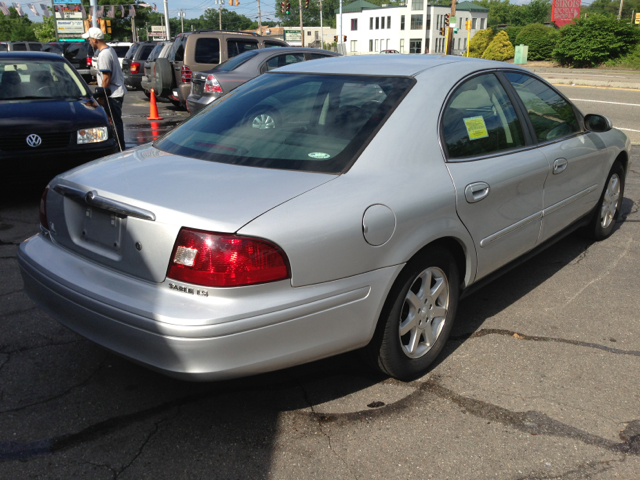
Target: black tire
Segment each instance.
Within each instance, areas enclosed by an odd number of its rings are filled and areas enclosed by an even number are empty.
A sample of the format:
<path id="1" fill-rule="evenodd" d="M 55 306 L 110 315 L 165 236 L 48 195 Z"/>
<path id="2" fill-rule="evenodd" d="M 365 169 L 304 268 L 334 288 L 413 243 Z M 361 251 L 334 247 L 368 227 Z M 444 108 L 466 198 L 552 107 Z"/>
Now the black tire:
<path id="1" fill-rule="evenodd" d="M 249 112 L 244 118 L 245 123 L 256 129 L 274 129 L 282 126 L 280 112 L 274 107 L 257 107 Z"/>
<path id="2" fill-rule="evenodd" d="M 177 108 L 182 108 L 181 102 L 178 100 L 174 100 L 170 98 L 171 99 L 169 99 L 172 105 Z"/>
<path id="3" fill-rule="evenodd" d="M 144 90 L 144 93 L 147 98 L 150 98 L 150 91 L 146 90 Z"/>
<path id="4" fill-rule="evenodd" d="M 615 225 L 620 213 L 624 193 L 625 179 L 625 173 L 621 164 L 617 160 L 612 166 L 599 201 L 596 207 L 592 220 L 586 228 L 586 234 L 591 238 L 598 241 L 608 238 L 613 232 Z M 615 194 L 617 191 L 617 198 Z"/>
<path id="5" fill-rule="evenodd" d="M 171 64 L 167 58 L 157 58 L 155 65 L 155 80 L 156 96 L 164 97 L 168 97 L 172 94 L 173 78 L 173 72 Z"/>
<path id="6" fill-rule="evenodd" d="M 451 332 L 457 307 L 459 292 L 459 273 L 453 256 L 444 248 L 434 246 L 419 254 L 406 265 L 396 280 L 386 300 L 379 319 L 373 339 L 364 350 L 365 357 L 372 365 L 383 373 L 404 381 L 410 381 L 424 375 L 442 350 Z M 431 283 L 429 290 L 433 289 L 435 280 L 442 281 L 448 289 L 446 301 L 442 293 L 434 300 L 430 297 L 423 304 L 424 308 L 416 311 L 408 297 L 410 289 L 416 297 L 420 297 L 423 285 L 429 279 Z M 411 313 L 415 314 L 415 324 L 423 326 L 423 334 L 419 328 L 401 336 L 401 325 L 409 321 Z M 418 341 L 414 354 L 410 354 L 410 339 L 416 337 Z M 433 318 L 434 306 L 444 308 L 444 315 Z M 434 334 L 432 344 L 428 345 L 426 334 L 428 328 Z M 432 277 L 424 276 L 425 272 L 436 273 Z"/>

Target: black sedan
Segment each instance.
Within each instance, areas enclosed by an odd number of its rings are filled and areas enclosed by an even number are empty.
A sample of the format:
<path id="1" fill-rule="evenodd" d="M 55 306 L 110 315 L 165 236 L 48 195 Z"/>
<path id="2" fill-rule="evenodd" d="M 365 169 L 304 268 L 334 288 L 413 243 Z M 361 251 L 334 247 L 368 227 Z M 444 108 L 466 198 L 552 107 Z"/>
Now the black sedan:
<path id="1" fill-rule="evenodd" d="M 10 177 L 14 178 L 56 174 L 86 162 L 119 151 L 105 110 L 93 99 L 90 89 L 68 61 L 59 55 L 49 53 L 17 52 L 13 53 L 0 53 L 0 160 L 4 178 Z"/>
<path id="2" fill-rule="evenodd" d="M 190 113 L 194 114 L 200 111 L 215 100 L 244 83 L 264 73 L 286 65 L 305 61 L 338 56 L 337 53 L 320 49 L 292 47 L 282 47 L 251 50 L 232 58 L 208 71 L 198 72 L 193 76 L 191 92 L 187 99 L 187 107 Z"/>

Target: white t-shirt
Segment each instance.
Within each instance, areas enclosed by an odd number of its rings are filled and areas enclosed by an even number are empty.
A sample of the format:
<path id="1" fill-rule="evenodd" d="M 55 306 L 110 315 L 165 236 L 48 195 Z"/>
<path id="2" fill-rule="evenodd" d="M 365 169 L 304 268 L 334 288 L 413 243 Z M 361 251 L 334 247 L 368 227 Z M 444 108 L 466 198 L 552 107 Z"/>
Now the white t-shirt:
<path id="1" fill-rule="evenodd" d="M 111 73 L 110 84 L 111 93 L 110 97 L 117 98 L 122 97 L 126 94 L 126 89 L 124 86 L 124 79 L 122 69 L 121 69 L 118 57 L 114 49 L 109 46 L 99 51 L 97 68 L 98 72 L 97 77 L 98 85 L 103 86 L 103 73 Z"/>

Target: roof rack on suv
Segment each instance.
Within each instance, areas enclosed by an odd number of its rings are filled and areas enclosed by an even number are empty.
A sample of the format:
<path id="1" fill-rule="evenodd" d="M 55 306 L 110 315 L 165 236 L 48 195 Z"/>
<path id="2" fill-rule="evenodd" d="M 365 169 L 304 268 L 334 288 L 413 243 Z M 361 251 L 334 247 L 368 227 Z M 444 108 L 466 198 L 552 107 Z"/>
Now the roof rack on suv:
<path id="1" fill-rule="evenodd" d="M 231 31 L 227 30 L 196 30 L 198 31 L 188 32 L 184 32 L 187 33 L 224 33 L 239 34 L 257 36 L 262 36 L 254 32 Z"/>

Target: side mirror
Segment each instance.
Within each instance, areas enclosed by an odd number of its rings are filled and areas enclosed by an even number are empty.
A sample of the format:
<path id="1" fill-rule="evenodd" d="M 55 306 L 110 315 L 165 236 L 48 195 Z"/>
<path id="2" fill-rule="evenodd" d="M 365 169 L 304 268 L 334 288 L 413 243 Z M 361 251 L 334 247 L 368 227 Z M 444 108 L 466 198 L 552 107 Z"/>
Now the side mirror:
<path id="1" fill-rule="evenodd" d="M 585 126 L 587 130 L 598 133 L 607 132 L 613 128 L 612 123 L 607 117 L 601 115 L 593 114 L 587 114 L 584 119 Z"/>

